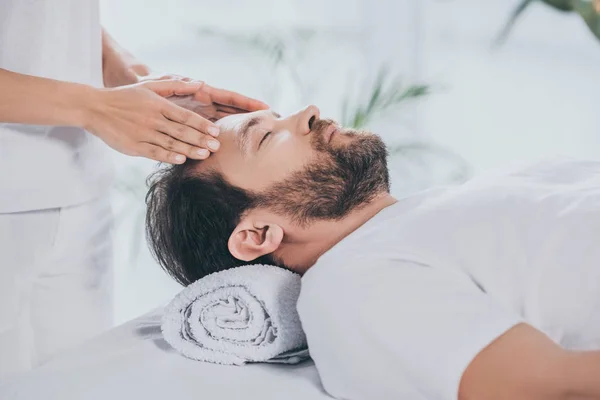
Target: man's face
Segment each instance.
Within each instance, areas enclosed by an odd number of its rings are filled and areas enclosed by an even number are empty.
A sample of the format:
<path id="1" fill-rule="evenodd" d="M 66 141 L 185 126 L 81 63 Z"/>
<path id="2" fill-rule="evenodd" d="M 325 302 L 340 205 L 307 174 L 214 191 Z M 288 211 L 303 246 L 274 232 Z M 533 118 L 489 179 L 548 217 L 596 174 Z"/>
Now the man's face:
<path id="1" fill-rule="evenodd" d="M 202 164 L 202 169 L 208 168 L 220 172 L 229 183 L 256 195 L 259 200 L 257 204 L 291 216 L 300 222 L 307 222 L 313 218 L 332 219 L 341 218 L 350 211 L 383 191 L 389 191 L 389 181 L 386 162 L 387 153 L 384 144 L 377 135 L 340 128 L 333 121 L 320 119 L 319 110 L 314 106 L 310 106 L 284 119 L 271 111 L 263 111 L 226 117 L 219 121 L 221 148 Z"/>

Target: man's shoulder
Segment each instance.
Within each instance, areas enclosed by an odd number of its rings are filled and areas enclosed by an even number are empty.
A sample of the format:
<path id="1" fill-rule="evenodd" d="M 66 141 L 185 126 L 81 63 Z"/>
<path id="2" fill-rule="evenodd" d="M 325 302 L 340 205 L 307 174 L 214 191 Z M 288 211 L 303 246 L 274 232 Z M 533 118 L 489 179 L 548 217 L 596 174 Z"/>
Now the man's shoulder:
<path id="1" fill-rule="evenodd" d="M 385 209 L 337 243 L 322 255 L 311 269 L 323 273 L 335 273 L 339 269 L 347 273 L 352 270 L 356 273 L 360 271 L 365 267 L 374 268 L 385 266 L 391 266 L 407 262 L 426 263 L 423 257 L 430 253 L 430 245 L 427 232 L 435 228 L 431 220 L 438 221 L 444 218 L 444 212 L 431 212 L 437 209 L 435 202 L 439 200 L 443 202 L 442 196 L 450 189 L 440 187 L 430 189 L 401 200 Z"/>
<path id="2" fill-rule="evenodd" d="M 366 287 L 370 283 L 376 283 L 388 276 L 395 276 L 415 268 L 425 268 L 430 266 L 425 258 L 413 252 L 402 250 L 398 247 L 392 251 L 371 252 L 367 249 L 349 247 L 344 249 L 348 251 L 341 257 L 342 252 L 328 252 L 317 261 L 304 275 L 302 279 L 302 284 L 317 287 L 321 290 L 334 286 L 339 289 L 345 287 L 352 291 L 359 287 Z"/>

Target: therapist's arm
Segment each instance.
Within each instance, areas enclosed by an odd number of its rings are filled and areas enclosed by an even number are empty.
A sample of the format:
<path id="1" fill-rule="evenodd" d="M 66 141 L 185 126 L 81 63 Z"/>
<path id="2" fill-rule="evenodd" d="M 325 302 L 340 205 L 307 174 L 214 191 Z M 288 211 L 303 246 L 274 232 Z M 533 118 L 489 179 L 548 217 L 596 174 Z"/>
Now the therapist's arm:
<path id="1" fill-rule="evenodd" d="M 192 95 L 203 89 L 204 83 L 173 80 L 146 82 L 114 89 L 98 89 L 84 85 L 31 76 L 0 69 L 0 122 L 40 125 L 60 125 L 81 127 L 96 135 L 114 149 L 128 155 L 145 157 L 159 161 L 180 164 L 188 158 L 203 159 L 209 155 L 207 141 L 218 134 L 218 129 L 213 123 L 193 112 L 180 107 L 164 98 L 175 95 Z"/>
<path id="2" fill-rule="evenodd" d="M 572 352 L 562 348 L 537 329 L 525 324 L 520 324 L 511 329 L 483 350 L 468 366 L 461 380 L 458 400 L 477 400 L 481 399 L 494 400 L 515 399 L 538 400 L 571 400 L 600 399 L 600 352 Z"/>
<path id="3" fill-rule="evenodd" d="M 172 74 L 159 74 L 140 61 L 120 45 L 107 31 L 102 29 L 102 45 L 103 77 L 105 86 L 111 88 L 151 80 L 179 79 L 190 83 L 191 78 Z M 260 101 L 235 92 L 213 87 L 206 84 L 192 96 L 183 97 L 173 96 L 170 100 L 182 107 L 197 113 L 207 119 L 214 121 L 232 114 L 249 112 L 267 109 L 268 105 Z"/>
<path id="4" fill-rule="evenodd" d="M 115 87 L 137 83 L 142 79 L 150 75 L 151 71 L 149 67 L 141 62 L 128 51 L 121 46 L 104 28 L 102 31 L 102 61 L 104 85 L 107 87 Z"/>

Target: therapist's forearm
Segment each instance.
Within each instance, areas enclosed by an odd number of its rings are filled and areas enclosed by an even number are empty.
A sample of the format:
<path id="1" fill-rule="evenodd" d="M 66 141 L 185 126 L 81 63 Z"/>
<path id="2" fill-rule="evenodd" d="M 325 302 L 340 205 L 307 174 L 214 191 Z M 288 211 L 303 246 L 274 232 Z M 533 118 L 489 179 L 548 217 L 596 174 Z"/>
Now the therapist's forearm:
<path id="1" fill-rule="evenodd" d="M 90 96 L 96 89 L 85 85 L 54 80 L 16 73 L 0 68 L 0 118 L 0 122 L 11 123 L 19 123 L 37 125 L 56 125 L 84 127 L 86 114 L 86 107 Z"/>
<path id="2" fill-rule="evenodd" d="M 102 29 L 102 59 L 103 79 L 106 87 L 115 87 L 132 84 L 139 82 L 141 78 L 148 76 L 150 73 L 150 68 L 138 60 L 130 53 L 122 47 L 111 37 L 107 31 Z"/>

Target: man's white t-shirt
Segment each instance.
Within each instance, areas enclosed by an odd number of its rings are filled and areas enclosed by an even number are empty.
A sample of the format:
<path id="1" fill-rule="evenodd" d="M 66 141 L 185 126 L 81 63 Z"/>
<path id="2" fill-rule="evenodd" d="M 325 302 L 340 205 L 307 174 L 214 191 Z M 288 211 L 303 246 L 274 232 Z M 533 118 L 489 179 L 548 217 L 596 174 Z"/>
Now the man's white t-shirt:
<path id="1" fill-rule="evenodd" d="M 78 128 L 8 124 L 0 122 L 0 213 L 59 207 L 81 203 L 105 193 L 109 187 L 112 174 L 107 146 L 96 137 Z M 98 0 L 1 0 L 0 5 L 0 68 L 19 73 L 91 85 L 97 87 L 103 87 L 102 68 L 101 31 Z"/>
<path id="2" fill-rule="evenodd" d="M 508 174 L 474 180 L 458 187 L 429 190 L 399 201 L 382 211 L 331 249 L 305 274 L 298 307 L 310 350 L 326 390 L 335 397 L 354 400 L 433 399 L 456 400 L 461 377 L 466 367 L 480 351 L 512 327 L 522 322 L 531 324 L 565 347 L 575 349 L 600 349 L 600 163 L 562 159 L 543 162 Z"/>

